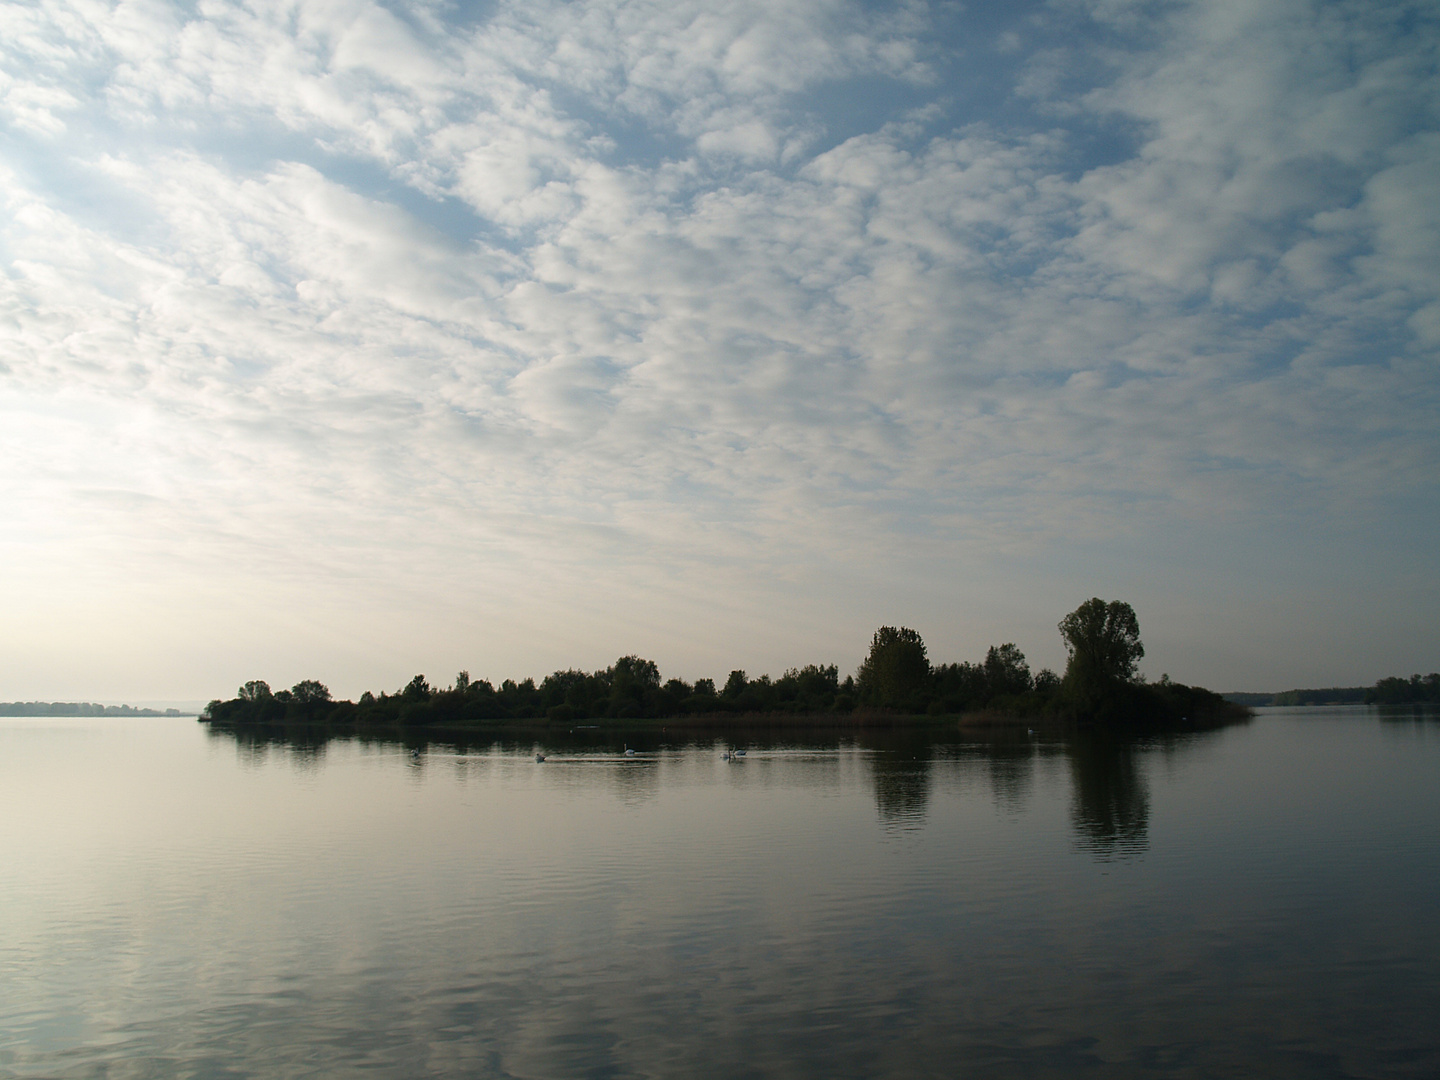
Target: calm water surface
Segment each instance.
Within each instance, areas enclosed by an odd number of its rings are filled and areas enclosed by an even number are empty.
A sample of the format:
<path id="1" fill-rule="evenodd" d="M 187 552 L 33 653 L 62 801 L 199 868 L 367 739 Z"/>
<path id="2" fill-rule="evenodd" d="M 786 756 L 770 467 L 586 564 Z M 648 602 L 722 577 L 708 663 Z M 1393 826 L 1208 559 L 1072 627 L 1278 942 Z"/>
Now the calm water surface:
<path id="1" fill-rule="evenodd" d="M 1440 1059 L 1440 720 L 1362 710 L 1274 710 L 1246 725 L 1198 737 L 1131 744 L 1041 737 L 986 743 L 887 740 L 751 746 L 744 760 L 721 761 L 719 744 L 652 744 L 626 759 L 615 745 L 550 745 L 541 765 L 532 746 L 403 746 L 345 740 L 302 746 L 215 733 L 189 719 L 0 719 L 0 1077 L 122 1077 L 634 1077 L 1128 1076 L 1437 1077 Z"/>

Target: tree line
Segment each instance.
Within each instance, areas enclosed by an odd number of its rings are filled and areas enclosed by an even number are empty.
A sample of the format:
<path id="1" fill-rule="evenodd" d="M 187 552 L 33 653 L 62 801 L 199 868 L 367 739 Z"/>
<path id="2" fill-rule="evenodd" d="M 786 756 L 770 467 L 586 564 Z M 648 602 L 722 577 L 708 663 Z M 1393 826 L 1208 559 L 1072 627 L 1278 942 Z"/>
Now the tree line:
<path id="1" fill-rule="evenodd" d="M 451 685 L 436 687 L 420 674 L 393 693 L 364 693 L 358 701 L 335 701 L 323 683 L 310 679 L 274 693 L 262 679 L 244 683 L 234 699 L 211 701 L 201 718 L 223 723 L 321 722 L 360 725 L 428 725 L 457 727 L 507 721 L 568 723 L 592 719 L 629 720 L 779 714 L 845 717 L 890 715 L 942 717 L 985 710 L 1016 717 L 1049 715 L 1116 723 L 1149 719 L 1159 721 L 1243 712 L 1209 691 L 1169 681 L 1147 685 L 1136 668 L 1144 653 L 1137 619 L 1130 604 L 1094 598 L 1070 613 L 1058 624 L 1068 655 L 1064 675 L 1045 669 L 1033 674 L 1022 651 L 1013 642 L 989 647 L 982 661 L 931 664 L 922 636 L 910 628 L 883 626 L 874 633 L 867 656 L 855 674 L 840 678 L 837 665 L 814 664 L 786 670 L 778 679 L 733 669 L 721 685 L 709 678 L 663 680 L 655 662 L 631 654 L 598 671 L 560 670 L 541 679 L 505 680 L 498 686 L 460 671 Z"/>
<path id="2" fill-rule="evenodd" d="M 172 708 L 161 710 L 123 705 L 118 706 L 84 702 L 0 702 L 0 716 L 43 717 L 60 717 L 69 716 L 92 717 L 108 716 L 113 717 L 176 717 L 184 715 L 195 715 Z"/>
<path id="3" fill-rule="evenodd" d="M 1354 704 L 1375 704 L 1388 705 L 1440 703 L 1440 673 L 1433 672 L 1427 675 L 1414 674 L 1408 678 L 1393 676 L 1380 679 L 1371 686 L 1312 688 L 1299 688 L 1273 694 L 1231 694 L 1228 698 L 1249 705 L 1299 706 Z"/>
<path id="4" fill-rule="evenodd" d="M 1366 691 L 1365 703 L 1385 704 L 1440 703 L 1440 673 L 1433 672 L 1424 676 L 1415 673 L 1408 679 L 1394 676 L 1380 679 Z"/>

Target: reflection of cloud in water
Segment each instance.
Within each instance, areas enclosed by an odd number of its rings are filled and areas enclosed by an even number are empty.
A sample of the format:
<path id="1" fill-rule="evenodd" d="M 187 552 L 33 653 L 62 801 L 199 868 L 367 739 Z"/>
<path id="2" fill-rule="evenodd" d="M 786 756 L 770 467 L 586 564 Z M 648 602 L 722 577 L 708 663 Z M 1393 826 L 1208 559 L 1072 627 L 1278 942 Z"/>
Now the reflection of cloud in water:
<path id="1" fill-rule="evenodd" d="M 1081 733 L 1068 745 L 1073 785 L 1073 821 L 1080 847 L 1100 860 L 1127 859 L 1144 853 L 1148 847 L 1148 787 L 1138 761 L 1138 750 L 1133 743 L 1094 733 Z"/>

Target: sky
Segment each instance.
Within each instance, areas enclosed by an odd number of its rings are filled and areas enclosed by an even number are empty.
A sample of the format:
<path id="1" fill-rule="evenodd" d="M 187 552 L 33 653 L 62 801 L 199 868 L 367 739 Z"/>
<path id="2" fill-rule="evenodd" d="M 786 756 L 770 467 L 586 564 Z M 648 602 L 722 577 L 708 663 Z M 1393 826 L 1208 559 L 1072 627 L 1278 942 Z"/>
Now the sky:
<path id="1" fill-rule="evenodd" d="M 640 654 L 686 680 L 828 662 L 853 672 L 880 624 L 918 629 L 934 662 L 980 659 L 989 645 L 1014 641 L 1038 667 L 1064 668 L 1058 620 L 1092 595 L 1133 604 L 1147 650 L 1142 672 L 1226 690 L 1357 684 L 1440 667 L 1440 11 L 1431 3 L 1276 0 L 851 3 L 846 0 L 499 0 L 480 4 L 350 0 L 33 0 L 0 5 L 0 699 L 209 700 L 254 677 L 278 687 L 317 677 L 341 697 L 469 672 L 498 682 Z"/>

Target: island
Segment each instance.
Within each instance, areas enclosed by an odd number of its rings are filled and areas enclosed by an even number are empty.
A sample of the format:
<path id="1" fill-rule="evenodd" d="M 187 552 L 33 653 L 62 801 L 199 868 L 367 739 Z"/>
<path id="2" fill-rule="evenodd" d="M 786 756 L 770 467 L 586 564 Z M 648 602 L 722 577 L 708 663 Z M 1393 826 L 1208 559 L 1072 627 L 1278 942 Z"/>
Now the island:
<path id="1" fill-rule="evenodd" d="M 934 725 L 988 726 L 1062 722 L 1131 729 L 1213 726 L 1247 718 L 1251 711 L 1206 689 L 1170 681 L 1146 682 L 1136 667 L 1144 652 L 1135 611 L 1128 603 L 1093 598 L 1058 623 L 1069 658 L 1063 676 L 1045 668 L 1033 675 L 1022 651 L 1012 642 L 989 647 L 982 661 L 932 664 L 920 634 L 906 627 L 881 626 L 874 634 L 866 658 L 856 673 L 840 679 L 837 664 L 813 664 L 789 669 L 777 678 L 732 670 L 724 681 L 663 679 L 656 663 L 635 655 L 622 656 L 602 671 L 560 670 L 541 679 L 505 680 L 497 687 L 461 671 L 450 686 L 434 686 L 421 674 L 393 693 L 365 693 L 356 701 L 334 701 L 326 685 L 314 679 L 274 692 L 264 680 L 247 681 L 232 700 L 212 700 L 198 719 L 219 726 L 302 724 L 348 729 L 411 728 L 470 730 L 565 726 L 722 728 L 731 726 L 884 727 Z"/>

